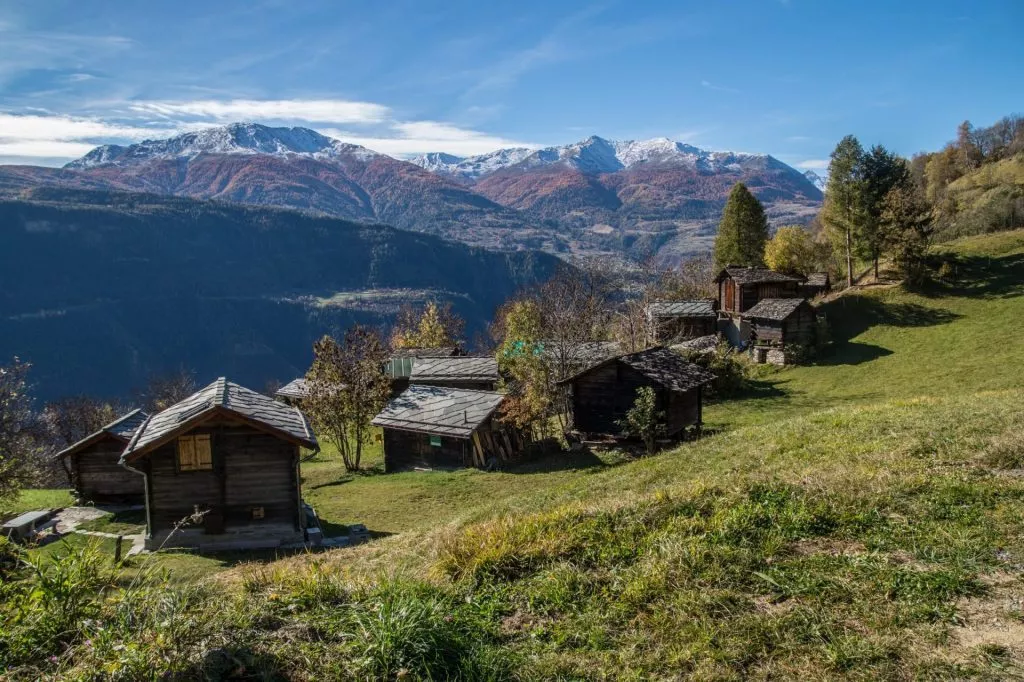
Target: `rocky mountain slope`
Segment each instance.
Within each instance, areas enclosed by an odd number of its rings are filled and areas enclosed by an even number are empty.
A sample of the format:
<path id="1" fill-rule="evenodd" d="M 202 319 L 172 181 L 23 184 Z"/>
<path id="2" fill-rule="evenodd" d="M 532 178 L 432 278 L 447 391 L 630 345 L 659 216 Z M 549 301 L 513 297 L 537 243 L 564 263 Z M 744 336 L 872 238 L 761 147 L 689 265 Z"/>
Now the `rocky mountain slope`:
<path id="1" fill-rule="evenodd" d="M 438 152 L 406 162 L 302 128 L 272 128 L 256 124 L 235 124 L 127 146 L 105 145 L 60 169 L 13 166 L 0 167 L 0 193 L 9 197 L 39 186 L 143 192 L 294 208 L 353 220 L 378 222 L 446 237 L 469 244 L 504 249 L 540 248 L 555 253 L 616 253 L 641 258 L 656 254 L 668 259 L 709 248 L 728 190 L 736 181 L 745 181 L 766 205 L 771 219 L 777 223 L 806 221 L 819 207 L 822 193 L 801 173 L 768 155 L 707 151 L 668 139 L 616 142 L 593 137 L 568 145 L 543 149 L 512 148 L 466 159 Z"/>
<path id="2" fill-rule="evenodd" d="M 467 322 L 468 337 L 484 329 L 497 306 L 520 288 L 548 278 L 560 261 L 538 251 L 492 252 L 422 234 L 281 210 L 145 195 L 46 189 L 33 191 L 28 201 L 0 201 L 0 358 L 19 356 L 32 363 L 37 395 L 44 399 L 83 392 L 95 395 L 125 395 L 153 373 L 186 366 L 203 379 L 225 374 L 257 389 L 270 379 L 287 380 L 308 368 L 313 340 L 324 333 L 342 331 L 354 322 L 384 324 L 401 304 L 433 298 L 450 301 Z"/>

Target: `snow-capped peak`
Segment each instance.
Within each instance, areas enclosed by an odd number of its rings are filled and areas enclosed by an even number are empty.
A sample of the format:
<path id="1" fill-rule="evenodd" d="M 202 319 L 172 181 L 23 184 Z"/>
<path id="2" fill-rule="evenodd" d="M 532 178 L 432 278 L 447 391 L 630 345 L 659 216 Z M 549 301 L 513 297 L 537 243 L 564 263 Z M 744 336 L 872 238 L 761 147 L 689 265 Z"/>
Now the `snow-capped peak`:
<path id="1" fill-rule="evenodd" d="M 270 127 L 253 123 L 234 123 L 228 125 L 189 132 L 164 140 L 149 140 L 128 146 L 106 145 L 98 147 L 79 159 L 66 164 L 65 168 L 84 169 L 100 165 L 128 166 L 154 159 L 192 158 L 202 153 L 215 154 L 264 154 L 278 156 L 300 155 L 316 158 L 329 158 L 341 155 L 354 155 L 364 159 L 378 154 L 357 145 L 348 144 L 302 127 Z"/>
<path id="2" fill-rule="evenodd" d="M 611 173 L 645 164 L 656 165 L 680 165 L 707 171 L 738 170 L 742 164 L 765 163 L 769 156 L 729 152 L 710 152 L 664 137 L 645 140 L 609 141 L 596 135 L 575 143 L 536 150 L 525 148 L 504 149 L 478 156 L 464 158 L 438 153 L 423 155 L 411 161 L 435 173 L 467 179 L 476 179 L 507 168 L 526 170 L 547 166 L 562 165 L 590 174 Z"/>
<path id="3" fill-rule="evenodd" d="M 816 188 L 822 192 L 826 191 L 827 181 L 824 179 L 813 170 L 806 170 L 803 174 Z"/>

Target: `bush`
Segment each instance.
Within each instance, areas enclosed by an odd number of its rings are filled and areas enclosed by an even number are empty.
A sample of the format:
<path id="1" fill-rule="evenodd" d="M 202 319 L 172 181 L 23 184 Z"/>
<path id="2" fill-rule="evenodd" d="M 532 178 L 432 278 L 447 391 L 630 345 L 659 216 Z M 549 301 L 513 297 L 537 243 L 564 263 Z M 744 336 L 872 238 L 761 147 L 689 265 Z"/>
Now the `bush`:
<path id="1" fill-rule="evenodd" d="M 724 398 L 734 396 L 746 390 L 749 386 L 750 365 L 743 355 L 737 352 L 728 342 L 723 340 L 712 351 L 702 350 L 684 350 L 680 352 L 685 359 L 706 369 L 715 374 L 715 380 L 706 386 L 704 397 L 709 399 Z"/>

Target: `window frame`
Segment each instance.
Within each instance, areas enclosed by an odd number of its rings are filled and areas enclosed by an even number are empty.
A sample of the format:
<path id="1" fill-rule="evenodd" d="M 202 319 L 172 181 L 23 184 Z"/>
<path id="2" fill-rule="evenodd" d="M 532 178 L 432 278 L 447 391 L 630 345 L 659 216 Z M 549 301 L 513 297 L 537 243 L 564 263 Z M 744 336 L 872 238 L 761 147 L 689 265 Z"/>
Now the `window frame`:
<path id="1" fill-rule="evenodd" d="M 185 473 L 213 471 L 212 434 L 206 433 L 188 434 L 179 436 L 176 440 L 176 465 L 178 473 Z M 192 453 L 188 461 L 182 458 L 185 444 Z M 200 448 L 200 443 L 205 443 L 205 448 Z M 206 457 L 202 457 L 204 449 Z"/>

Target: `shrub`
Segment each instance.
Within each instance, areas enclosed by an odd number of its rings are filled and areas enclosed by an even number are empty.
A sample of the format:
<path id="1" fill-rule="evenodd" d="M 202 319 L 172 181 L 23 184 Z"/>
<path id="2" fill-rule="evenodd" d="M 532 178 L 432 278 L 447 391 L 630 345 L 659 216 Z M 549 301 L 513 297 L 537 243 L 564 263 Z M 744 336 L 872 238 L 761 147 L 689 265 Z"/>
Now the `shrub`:
<path id="1" fill-rule="evenodd" d="M 706 369 L 715 374 L 715 380 L 707 385 L 705 396 L 710 399 L 731 397 L 741 393 L 749 387 L 750 366 L 747 360 L 731 346 L 728 342 L 723 340 L 711 351 L 686 350 L 680 351 L 685 359 Z"/>
<path id="2" fill-rule="evenodd" d="M 654 454 L 657 436 L 665 431 L 664 419 L 665 413 L 657 409 L 657 397 L 652 387 L 645 386 L 639 388 L 633 405 L 627 412 L 626 417 L 617 424 L 627 435 L 639 438 L 643 441 L 647 454 Z"/>

